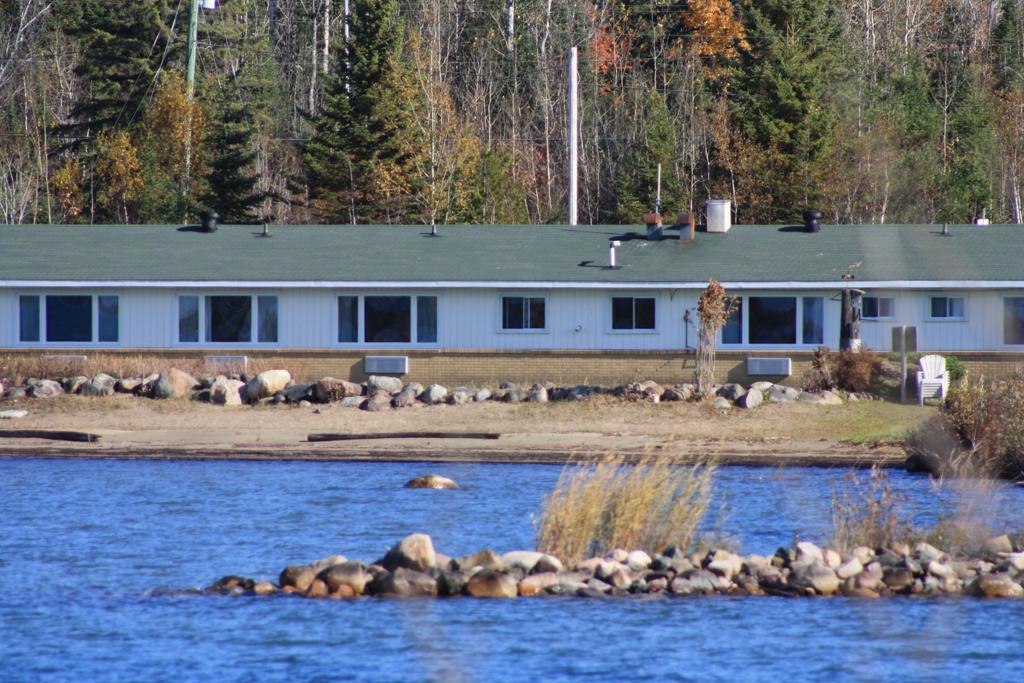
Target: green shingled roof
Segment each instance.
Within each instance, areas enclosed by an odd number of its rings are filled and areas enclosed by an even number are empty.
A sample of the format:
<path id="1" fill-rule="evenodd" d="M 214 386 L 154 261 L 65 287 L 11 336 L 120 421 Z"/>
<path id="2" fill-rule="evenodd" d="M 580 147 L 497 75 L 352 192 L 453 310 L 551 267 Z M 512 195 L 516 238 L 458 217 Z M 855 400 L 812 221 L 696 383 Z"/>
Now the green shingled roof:
<path id="1" fill-rule="evenodd" d="M 429 226 L 271 226 L 271 238 L 259 238 L 260 226 L 221 226 L 214 234 L 166 225 L 0 226 L 0 281 L 189 281 L 466 282 L 470 281 L 519 282 L 696 283 L 712 277 L 725 282 L 796 282 L 839 281 L 852 263 L 862 264 L 854 272 L 858 281 L 903 281 L 1024 280 L 1024 225 L 950 226 L 948 237 L 934 225 L 889 225 L 823 226 L 821 233 L 809 234 L 796 227 L 768 226 L 734 226 L 728 234 L 698 233 L 695 242 L 679 242 L 672 228 L 663 241 L 646 241 L 643 227 L 613 226 L 439 226 L 440 237 L 431 237 Z M 607 269 L 608 241 L 622 239 L 617 258 L 620 269 Z"/>

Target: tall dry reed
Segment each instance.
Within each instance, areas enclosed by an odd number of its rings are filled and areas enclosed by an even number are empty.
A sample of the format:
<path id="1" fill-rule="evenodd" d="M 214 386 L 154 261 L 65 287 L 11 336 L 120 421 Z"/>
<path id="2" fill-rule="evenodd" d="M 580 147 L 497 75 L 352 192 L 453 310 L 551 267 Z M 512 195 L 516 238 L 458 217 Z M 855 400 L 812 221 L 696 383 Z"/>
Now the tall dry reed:
<path id="1" fill-rule="evenodd" d="M 538 550 L 555 555 L 570 564 L 587 557 L 600 556 L 614 549 L 640 549 L 653 553 L 660 552 L 670 545 L 688 548 L 707 509 L 715 466 L 706 458 L 694 464 L 685 464 L 676 459 L 648 455 L 635 465 L 622 455 L 608 454 L 594 461 L 578 463 L 563 470 L 554 489 L 544 501 L 538 527 Z"/>
<path id="2" fill-rule="evenodd" d="M 911 509 L 906 498 L 894 490 L 889 473 L 874 466 L 867 477 L 854 472 L 848 475 L 843 493 L 833 492 L 833 548 L 845 552 L 862 545 L 874 548 L 887 547 L 899 542 L 911 544 L 924 541 L 950 552 L 968 556 L 978 551 L 996 531 L 998 513 L 1004 502 L 1002 494 L 1003 485 L 991 477 L 980 475 L 968 457 L 957 461 L 958 472 L 949 472 L 949 477 L 932 479 L 932 491 L 936 496 L 947 495 L 954 504 L 952 511 L 940 516 L 930 525 L 914 524 L 911 519 Z"/>

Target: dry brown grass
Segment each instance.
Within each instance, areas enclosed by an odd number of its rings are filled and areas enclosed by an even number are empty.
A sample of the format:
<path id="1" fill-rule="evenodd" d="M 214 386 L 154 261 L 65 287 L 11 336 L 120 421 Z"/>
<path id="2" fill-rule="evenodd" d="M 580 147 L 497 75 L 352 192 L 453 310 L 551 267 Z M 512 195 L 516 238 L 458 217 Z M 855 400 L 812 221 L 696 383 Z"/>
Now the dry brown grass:
<path id="1" fill-rule="evenodd" d="M 641 549 L 654 554 L 671 545 L 687 549 L 707 508 L 715 465 L 705 460 L 698 464 L 684 465 L 675 460 L 647 455 L 638 463 L 630 463 L 623 455 L 609 454 L 596 460 L 567 467 L 560 476 L 555 488 L 544 501 L 539 522 L 538 550 L 555 555 L 570 564 L 587 557 L 600 556 L 614 549 Z"/>

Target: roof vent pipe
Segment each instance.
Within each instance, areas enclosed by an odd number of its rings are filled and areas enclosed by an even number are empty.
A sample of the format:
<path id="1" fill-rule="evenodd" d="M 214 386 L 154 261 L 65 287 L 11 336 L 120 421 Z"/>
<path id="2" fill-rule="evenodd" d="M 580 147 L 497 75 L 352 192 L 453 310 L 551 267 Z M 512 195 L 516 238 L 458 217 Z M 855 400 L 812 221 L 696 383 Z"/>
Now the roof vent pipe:
<path id="1" fill-rule="evenodd" d="M 818 233 L 821 229 L 820 221 L 822 216 L 821 212 L 816 210 L 811 209 L 803 212 L 804 227 L 806 232 L 813 233 Z"/>
<path id="2" fill-rule="evenodd" d="M 976 217 L 975 224 L 979 226 L 985 226 L 990 225 L 990 220 L 986 216 L 986 210 L 984 207 L 981 212 L 980 216 Z"/>
<path id="3" fill-rule="evenodd" d="M 213 210 L 207 210 L 200 214 L 202 232 L 211 233 L 216 231 L 218 226 L 219 214 Z"/>
<path id="4" fill-rule="evenodd" d="M 621 246 L 621 241 L 617 240 L 610 241 L 609 252 L 609 268 L 614 269 L 618 267 L 616 264 L 616 248 Z"/>
<path id="5" fill-rule="evenodd" d="M 645 214 L 643 219 L 647 228 L 647 240 L 660 240 L 662 236 L 662 217 L 660 213 L 656 212 Z"/>
<path id="6" fill-rule="evenodd" d="M 679 235 L 678 239 L 681 241 L 692 241 L 695 239 L 696 227 L 696 218 L 695 214 L 688 212 L 684 212 L 677 215 L 676 225 L 679 229 Z"/>

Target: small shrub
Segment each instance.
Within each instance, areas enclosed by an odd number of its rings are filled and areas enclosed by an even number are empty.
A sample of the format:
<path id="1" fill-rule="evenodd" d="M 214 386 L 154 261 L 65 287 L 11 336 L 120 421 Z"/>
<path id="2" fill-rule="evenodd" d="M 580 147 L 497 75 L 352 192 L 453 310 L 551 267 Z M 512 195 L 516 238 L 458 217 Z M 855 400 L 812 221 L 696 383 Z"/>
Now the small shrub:
<path id="1" fill-rule="evenodd" d="M 936 470 L 940 473 L 961 476 L 1001 477 L 1024 480 L 1024 374 L 1017 372 L 1009 380 L 991 381 L 981 377 L 976 380 L 965 379 L 951 388 L 941 407 L 938 420 L 930 421 L 908 439 L 907 448 L 911 453 L 934 459 L 937 463 Z M 949 434 L 953 443 L 948 445 L 936 434 Z M 932 445 L 939 440 L 940 449 Z"/>
<path id="2" fill-rule="evenodd" d="M 824 346 L 820 346 L 814 351 L 811 362 L 811 367 L 803 374 L 802 383 L 804 390 L 812 392 L 818 392 L 834 388 L 835 382 L 832 373 L 833 360 L 831 350 Z"/>
<path id="3" fill-rule="evenodd" d="M 875 385 L 883 372 L 881 356 L 866 348 L 857 352 L 846 350 L 840 352 L 834 361 L 833 371 L 836 385 L 843 390 L 853 392 L 862 392 Z"/>
<path id="4" fill-rule="evenodd" d="M 691 465 L 669 460 L 648 458 L 633 465 L 620 455 L 607 455 L 595 461 L 567 467 L 560 476 L 555 488 L 544 501 L 539 522 L 538 550 L 557 556 L 569 564 L 619 548 L 659 553 L 670 545 L 688 549 L 708 505 L 714 466 L 707 460 Z"/>

